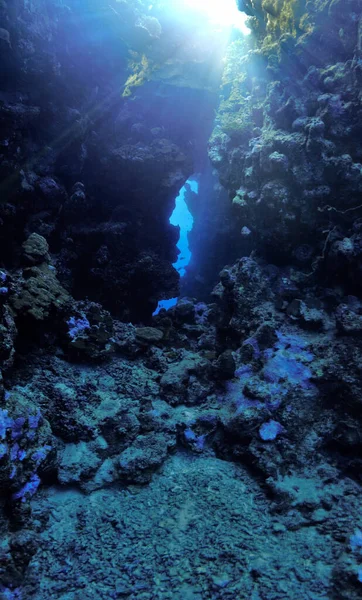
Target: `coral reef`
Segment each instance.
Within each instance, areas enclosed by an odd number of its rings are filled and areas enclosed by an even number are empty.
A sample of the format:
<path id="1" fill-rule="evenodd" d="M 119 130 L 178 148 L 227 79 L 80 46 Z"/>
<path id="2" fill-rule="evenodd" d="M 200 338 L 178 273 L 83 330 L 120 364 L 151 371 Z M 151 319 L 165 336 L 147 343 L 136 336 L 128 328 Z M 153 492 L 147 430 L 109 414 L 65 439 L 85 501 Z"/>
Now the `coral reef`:
<path id="1" fill-rule="evenodd" d="M 358 71 L 358 17 L 361 3 L 352 2 L 342 7 L 334 2 L 316 2 L 314 9 L 304 13 L 299 24 L 297 15 L 302 14 L 303 2 L 262 2 L 262 9 L 267 12 L 265 36 L 258 46 L 247 53 L 244 45 L 236 42 L 231 46 L 223 83 L 224 97 L 220 105 L 216 128 L 210 141 L 210 157 L 233 201 L 234 215 L 241 227 L 250 229 L 251 249 L 275 264 L 288 264 L 292 255 L 295 265 L 331 282 L 340 279 L 345 283 L 345 270 L 358 272 L 358 225 L 360 214 L 361 159 L 359 105 L 360 87 Z M 351 293 L 359 292 L 358 277 L 352 275 L 349 289 Z"/>
<path id="2" fill-rule="evenodd" d="M 177 6 L 171 18 L 163 1 L 117 0 L 84 2 L 0 0 L 0 459 L 0 598 L 17 600 L 86 599 L 188 600 L 246 598 L 259 599 L 358 600 L 362 587 L 361 452 L 362 400 L 361 201 L 362 179 L 361 112 L 362 0 L 238 0 L 239 8 L 249 16 L 250 38 L 234 32 L 223 64 L 218 58 L 223 36 L 210 37 L 211 24 L 198 30 L 193 6 L 185 19 Z M 174 267 L 178 229 L 168 223 L 178 192 L 190 175 L 198 171 L 199 194 L 187 191 L 186 200 L 196 222 L 190 240 L 193 257 L 176 306 L 154 312 L 159 300 L 179 296 L 180 278 Z"/>

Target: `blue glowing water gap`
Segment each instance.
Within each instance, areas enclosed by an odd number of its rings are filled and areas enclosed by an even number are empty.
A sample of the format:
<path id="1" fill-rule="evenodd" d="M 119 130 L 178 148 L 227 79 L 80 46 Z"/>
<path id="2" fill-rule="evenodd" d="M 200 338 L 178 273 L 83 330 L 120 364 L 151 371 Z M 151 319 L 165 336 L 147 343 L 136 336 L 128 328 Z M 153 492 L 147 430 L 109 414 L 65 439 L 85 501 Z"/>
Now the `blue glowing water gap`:
<path id="1" fill-rule="evenodd" d="M 176 199 L 176 206 L 170 218 L 170 222 L 172 225 L 180 227 L 180 235 L 177 247 L 180 252 L 178 259 L 173 265 L 175 269 L 179 272 L 182 278 L 186 272 L 186 267 L 189 263 L 191 258 L 191 253 L 188 241 L 188 234 L 192 229 L 194 220 L 187 206 L 185 198 L 187 192 L 190 186 L 192 192 L 198 193 L 199 185 L 197 181 L 193 179 L 189 179 L 180 191 Z M 163 308 L 168 309 L 177 304 L 177 298 L 173 298 L 171 299 L 160 301 L 154 314 L 155 315 Z"/>

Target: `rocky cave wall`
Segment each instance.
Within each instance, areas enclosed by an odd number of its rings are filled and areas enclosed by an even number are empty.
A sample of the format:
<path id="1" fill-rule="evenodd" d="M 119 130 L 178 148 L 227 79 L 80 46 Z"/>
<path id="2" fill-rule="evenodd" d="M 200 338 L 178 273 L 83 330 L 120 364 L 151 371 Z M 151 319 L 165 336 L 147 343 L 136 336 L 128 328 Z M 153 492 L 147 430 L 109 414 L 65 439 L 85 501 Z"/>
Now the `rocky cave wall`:
<path id="1" fill-rule="evenodd" d="M 209 268 L 212 262 L 219 271 L 222 266 L 219 256 L 227 263 L 232 264 L 237 256 L 248 256 L 252 250 L 261 258 L 278 265 L 292 266 L 305 274 L 299 283 L 307 288 L 317 281 L 324 286 L 337 282 L 349 293 L 360 294 L 360 247 L 359 232 L 361 184 L 361 4 L 357 0 L 345 2 L 312 2 L 281 0 L 242 0 L 238 6 L 249 15 L 250 36 L 234 40 L 229 46 L 222 81 L 219 107 L 209 145 L 209 158 L 231 200 L 229 207 L 212 188 L 200 194 L 195 210 L 194 229 L 190 236 L 194 256 L 183 289 L 191 295 L 207 294 L 214 280 Z"/>
<path id="2" fill-rule="evenodd" d="M 4 130 L 2 170 L 4 185 L 1 285 L 0 355 L 2 367 L 0 415 L 1 593 L 16 600 L 21 585 L 26 597 L 37 599 L 49 571 L 49 594 L 84 593 L 83 568 L 92 587 L 114 596 L 113 581 L 108 582 L 103 561 L 96 573 L 89 538 L 84 537 L 85 514 L 77 513 L 73 538 L 54 552 L 48 536 L 50 506 L 47 485 L 89 494 L 111 488 L 132 498 L 127 486 L 145 486 L 178 448 L 183 456 L 241 465 L 253 485 L 257 484 L 268 526 L 260 536 L 259 554 L 265 555 L 265 534 L 274 549 L 288 535 L 290 562 L 265 560 L 249 563 L 251 540 L 256 540 L 260 513 L 239 506 L 229 529 L 247 526 L 239 554 L 218 542 L 223 565 L 243 564 L 226 586 L 209 582 L 210 565 L 221 557 L 207 552 L 203 569 L 194 574 L 205 595 L 251 596 L 258 585 L 266 598 L 284 597 L 291 584 L 296 595 L 354 600 L 361 596 L 361 424 L 362 304 L 359 298 L 360 74 L 360 2 L 318 1 L 306 4 L 307 18 L 297 12 L 302 3 L 244 0 L 255 30 L 254 46 L 248 49 L 239 41 L 230 48 L 215 131 L 210 141 L 210 159 L 229 195 L 217 209 L 227 232 L 243 233 L 244 256 L 222 270 L 210 304 L 183 299 L 176 307 L 155 317 L 151 327 L 139 327 L 112 317 L 104 306 L 123 318 L 148 314 L 153 296 L 167 289 L 163 271 L 150 284 L 147 278 L 162 256 L 168 265 L 176 240 L 167 224 L 172 205 L 170 190 L 189 175 L 198 156 L 191 139 L 199 130 L 179 138 L 183 120 L 178 118 L 170 135 L 172 90 L 177 89 L 178 111 L 189 97 L 188 121 L 198 94 L 196 85 L 186 86 L 181 66 L 166 62 L 160 74 L 150 73 L 142 53 L 131 67 L 126 42 L 116 35 L 109 47 L 111 75 L 104 77 L 98 27 L 108 32 L 110 13 L 94 15 L 55 2 L 50 22 L 34 10 L 40 3 L 1 3 L 4 27 L 0 34 L 5 66 L 0 110 Z M 153 596 L 154 571 L 149 594 L 144 587 L 146 577 L 134 538 L 126 540 L 140 573 L 136 580 L 133 564 L 121 574 L 120 594 Z M 217 248 L 229 237 L 226 263 L 234 261 L 232 239 L 208 212 L 213 254 L 201 253 L 210 241 L 205 234 L 199 255 L 205 265 L 206 281 L 213 275 L 205 256 L 218 261 Z M 216 481 L 229 504 L 225 483 L 213 468 L 201 484 L 214 498 Z M 101 527 L 128 534 L 122 514 L 110 512 Z M 134 263 L 119 250 L 139 246 L 137 287 L 133 287 Z M 78 46 L 73 60 L 64 38 L 69 26 L 69 42 Z M 64 556 L 80 559 L 64 572 Z M 168 105 L 164 122 L 158 124 L 155 115 Z M 194 213 L 201 223 L 203 206 L 194 204 Z M 63 76 L 61 53 L 66 52 L 67 76 Z M 20 86 L 13 90 L 10 72 L 16 73 Z M 205 176 L 205 197 L 215 182 Z M 89 300 L 72 298 L 87 288 Z M 85 22 L 95 26 L 91 44 Z M 148 31 L 138 31 L 137 44 L 141 44 Z M 93 49 L 90 61 L 78 49 Z M 25 48 L 26 59 L 10 53 Z M 150 197 L 163 211 L 151 211 Z M 224 538 L 218 523 L 217 542 Z M 92 74 L 79 68 L 87 63 Z M 201 129 L 206 136 L 207 118 Z"/>
<path id="3" fill-rule="evenodd" d="M 96 0 L 85 6 L 82 2 L 19 2 L 2 2 L 0 8 L 1 95 L 0 100 L 1 137 L 1 235 L 0 246 L 2 266 L 10 272 L 21 267 L 21 245 L 32 232 L 47 238 L 58 279 L 69 294 L 80 300 L 86 298 L 99 302 L 114 314 L 125 319 L 148 320 L 159 299 L 178 295 L 179 278 L 171 263 L 175 261 L 178 232 L 168 221 L 177 194 L 198 160 L 198 144 L 205 144 L 211 125 L 216 94 L 188 81 L 188 68 L 179 56 L 176 69 L 155 77 L 151 68 L 143 78 L 141 87 L 135 76 L 139 63 L 157 54 L 160 68 L 174 51 L 167 46 L 173 29 L 162 37 L 160 24 L 156 18 L 145 15 L 146 7 L 142 2 L 111 2 L 106 5 Z M 198 61 L 199 74 L 207 71 L 207 61 Z M 205 106 L 200 116 L 200 103 Z"/>
<path id="4" fill-rule="evenodd" d="M 362 178 L 361 111 L 361 4 L 358 0 L 322 2 L 275 2 L 263 1 L 241 3 L 252 16 L 249 22 L 254 37 L 248 48 L 237 42 L 230 48 L 228 63 L 224 76 L 221 101 L 215 128 L 210 143 L 209 156 L 232 200 L 234 216 L 241 232 L 245 226 L 250 232 L 251 247 L 262 258 L 280 265 L 294 265 L 305 273 L 307 286 L 314 275 L 326 284 L 338 281 L 351 293 L 360 293 L 360 231 Z"/>

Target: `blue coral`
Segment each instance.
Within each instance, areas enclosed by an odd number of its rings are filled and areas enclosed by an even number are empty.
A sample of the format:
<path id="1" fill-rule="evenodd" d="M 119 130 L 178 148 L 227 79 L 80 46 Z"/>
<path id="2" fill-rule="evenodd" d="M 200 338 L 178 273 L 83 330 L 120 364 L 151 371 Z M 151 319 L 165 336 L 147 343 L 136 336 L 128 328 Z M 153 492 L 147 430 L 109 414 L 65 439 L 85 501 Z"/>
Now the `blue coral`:
<path id="1" fill-rule="evenodd" d="M 31 475 L 31 476 L 29 481 L 17 492 L 12 495 L 12 499 L 15 500 L 21 499 L 22 502 L 25 502 L 26 500 L 34 495 L 38 488 L 40 483 L 40 477 L 35 473 Z"/>
<path id="2" fill-rule="evenodd" d="M 38 428 L 41 417 L 41 414 L 40 409 L 38 409 L 36 414 L 34 415 L 29 414 L 28 417 L 28 424 L 30 429 L 36 429 Z"/>
<path id="3" fill-rule="evenodd" d="M 243 343 L 252 346 L 254 353 L 254 358 L 261 358 L 265 362 L 262 370 L 258 372 L 248 364 L 242 364 L 235 372 L 235 379 L 226 384 L 227 388 L 226 399 L 232 402 L 236 408 L 237 414 L 243 413 L 249 409 L 259 409 L 266 408 L 272 412 L 279 408 L 284 398 L 289 394 L 292 389 L 315 391 L 315 387 L 312 382 L 312 371 L 309 365 L 315 357 L 307 348 L 307 344 L 302 337 L 276 331 L 277 341 L 271 348 L 261 351 L 255 338 L 249 338 Z M 284 430 L 275 420 L 263 425 L 259 432 L 262 438 L 266 440 L 273 439 Z M 252 380 L 253 387 L 256 392 L 256 397 L 250 397 L 244 386 Z"/>
<path id="4" fill-rule="evenodd" d="M 44 461 L 52 447 L 49 445 L 45 445 L 34 452 L 31 457 L 32 459 L 36 464 L 36 466 L 38 466 Z"/>
<path id="5" fill-rule="evenodd" d="M 11 425 L 12 431 L 11 436 L 13 440 L 19 439 L 23 434 L 23 425 L 24 427 L 26 421 L 25 417 L 19 417 L 13 420 L 12 421 L 12 427 Z"/>
<path id="6" fill-rule="evenodd" d="M 8 416 L 8 411 L 5 409 L 0 409 L 0 440 L 6 439 L 5 438 L 6 432 L 9 427 L 12 423 L 12 419 Z"/>
<path id="7" fill-rule="evenodd" d="M 16 588 L 12 590 L 8 587 L 0 586 L 0 590 L 1 598 L 4 600 L 21 600 L 21 593 L 20 588 Z"/>
<path id="8" fill-rule="evenodd" d="M 21 416 L 14 418 L 9 416 L 8 410 L 4 409 L 0 409 L 0 449 L 0 459 L 8 471 L 8 476 L 9 480 L 14 480 L 23 461 L 29 457 L 29 452 L 24 445 L 34 438 L 42 420 L 42 416 L 39 409 L 34 413 L 30 412 L 25 416 Z M 26 469 L 30 471 L 27 483 L 12 495 L 13 500 L 21 499 L 23 503 L 34 494 L 40 483 L 40 479 L 36 472 L 37 469 L 45 459 L 51 449 L 51 445 L 44 445 L 32 452 L 31 457 L 32 462 L 26 462 Z M 18 475 L 24 477 L 24 472 L 22 469 Z"/>
<path id="9" fill-rule="evenodd" d="M 293 385 L 299 385 L 304 388 L 309 387 L 312 374 L 311 370 L 306 366 L 299 362 L 291 355 L 287 355 L 283 353 L 277 353 L 274 357 L 269 360 L 263 370 L 263 374 L 266 381 L 273 383 L 277 383 L 282 380 L 284 380 Z"/>
<path id="10" fill-rule="evenodd" d="M 205 434 L 201 435 L 197 435 L 189 426 L 184 432 L 185 440 L 190 443 L 193 447 L 200 451 L 202 451 L 203 450 L 205 446 L 206 436 Z"/>
<path id="11" fill-rule="evenodd" d="M 350 538 L 350 546 L 352 551 L 358 553 L 362 555 L 362 532 L 360 529 L 356 529 L 354 533 Z"/>
<path id="12" fill-rule="evenodd" d="M 19 447 L 17 443 L 13 445 L 10 451 L 10 457 L 12 461 L 15 461 L 17 459 L 18 455 Z"/>
<path id="13" fill-rule="evenodd" d="M 270 420 L 262 425 L 259 430 L 259 435 L 263 441 L 271 441 L 275 440 L 278 435 L 283 432 L 284 429 L 280 423 L 274 420 Z"/>
<path id="14" fill-rule="evenodd" d="M 273 355 L 269 350 L 266 355 L 267 361 L 263 371 L 264 378 L 269 382 L 274 383 L 285 381 L 293 386 L 298 385 L 304 388 L 309 388 L 313 387 L 310 381 L 312 376 L 311 369 L 303 363 L 310 363 L 314 357 L 312 353 L 305 350 L 306 344 L 304 340 L 298 336 L 294 335 L 285 335 L 279 331 L 275 331 L 279 341 L 274 346 L 274 351 Z"/>
<path id="15" fill-rule="evenodd" d="M 90 329 L 90 324 L 88 320 L 85 316 L 81 317 L 75 317 L 73 316 L 66 322 L 69 327 L 68 334 L 71 339 L 75 340 L 79 334 L 83 333 L 85 330 Z"/>

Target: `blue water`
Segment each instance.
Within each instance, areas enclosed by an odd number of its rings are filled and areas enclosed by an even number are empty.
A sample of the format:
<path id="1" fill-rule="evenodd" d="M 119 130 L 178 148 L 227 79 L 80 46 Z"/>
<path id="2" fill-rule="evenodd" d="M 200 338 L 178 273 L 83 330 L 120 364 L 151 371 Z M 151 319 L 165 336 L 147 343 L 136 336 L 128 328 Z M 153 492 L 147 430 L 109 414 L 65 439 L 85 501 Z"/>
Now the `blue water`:
<path id="1" fill-rule="evenodd" d="M 185 275 L 186 270 L 185 267 L 189 264 L 191 256 L 188 241 L 188 234 L 192 229 L 194 221 L 192 215 L 188 209 L 185 199 L 187 188 L 186 186 L 189 186 L 193 192 L 198 193 L 198 182 L 194 180 L 188 180 L 176 199 L 176 205 L 170 219 L 171 224 L 180 227 L 180 237 L 177 246 L 180 252 L 178 259 L 173 265 L 176 270 L 179 271 L 181 277 Z"/>
<path id="2" fill-rule="evenodd" d="M 189 186 L 192 192 L 198 193 L 198 182 L 193 179 L 189 179 L 180 191 L 176 199 L 176 203 L 175 208 L 170 218 L 170 222 L 172 225 L 180 227 L 180 235 L 177 247 L 180 252 L 177 261 L 173 265 L 175 269 L 179 272 L 181 277 L 185 276 L 187 264 L 189 264 L 191 257 L 191 253 L 188 241 L 188 234 L 192 229 L 194 219 L 187 206 L 185 198 Z M 160 301 L 154 314 L 155 315 L 163 308 L 168 309 L 175 305 L 176 305 L 178 298 L 172 298 L 170 299 Z"/>

